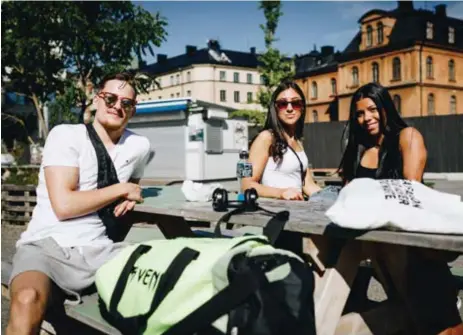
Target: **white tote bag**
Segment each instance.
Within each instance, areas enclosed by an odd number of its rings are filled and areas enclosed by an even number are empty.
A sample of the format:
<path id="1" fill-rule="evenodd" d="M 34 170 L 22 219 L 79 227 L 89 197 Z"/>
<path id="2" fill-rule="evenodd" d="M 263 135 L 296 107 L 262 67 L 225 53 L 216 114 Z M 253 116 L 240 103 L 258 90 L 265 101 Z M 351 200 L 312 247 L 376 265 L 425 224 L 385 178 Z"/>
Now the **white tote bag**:
<path id="1" fill-rule="evenodd" d="M 328 210 L 326 214 L 333 223 L 346 228 L 359 229 L 374 229 L 385 227 L 407 231 L 449 234 L 463 234 L 463 203 L 460 196 L 436 191 L 418 182 L 406 180 L 376 180 L 368 178 L 355 179 L 342 189 L 336 201 Z"/>

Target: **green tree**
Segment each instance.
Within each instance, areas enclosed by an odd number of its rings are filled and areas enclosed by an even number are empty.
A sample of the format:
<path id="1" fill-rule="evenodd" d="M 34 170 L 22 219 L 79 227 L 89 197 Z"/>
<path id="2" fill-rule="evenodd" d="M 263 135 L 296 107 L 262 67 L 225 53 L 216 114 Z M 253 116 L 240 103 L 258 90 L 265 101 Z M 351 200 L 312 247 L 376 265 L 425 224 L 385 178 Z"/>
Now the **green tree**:
<path id="1" fill-rule="evenodd" d="M 92 92 L 91 88 L 106 74 L 127 69 L 135 56 L 140 64 L 147 52 L 154 56 L 153 46 L 159 47 L 166 38 L 167 33 L 165 29 L 167 22 L 158 12 L 154 15 L 129 1 L 74 1 L 61 3 L 64 17 L 61 44 L 65 64 L 80 91 L 77 103 L 81 110 L 81 118 L 91 105 Z M 155 78 L 144 78 L 145 82 Z M 142 89 L 149 85 L 141 85 Z"/>
<path id="2" fill-rule="evenodd" d="M 75 84 L 71 81 L 67 81 L 64 93 L 59 95 L 49 106 L 49 124 L 51 129 L 55 126 L 64 123 L 69 123 L 74 124 L 79 122 L 79 115 L 73 111 L 75 104 L 78 99 L 80 94 L 80 90 L 76 88 Z"/>
<path id="3" fill-rule="evenodd" d="M 251 126 L 253 126 L 262 127 L 264 124 L 266 116 L 266 114 L 261 111 L 257 110 L 250 110 L 244 109 L 246 110 L 238 110 L 231 113 L 230 117 L 233 118 L 238 117 L 242 117 L 246 118 Z"/>
<path id="4" fill-rule="evenodd" d="M 273 91 L 283 78 L 294 76 L 294 64 L 288 57 L 280 53 L 280 52 L 273 44 L 278 40 L 275 35 L 279 19 L 283 14 L 281 10 L 282 5 L 280 1 L 260 1 L 259 9 L 263 10 L 266 21 L 265 25 L 261 23 L 260 27 L 264 33 L 265 45 L 266 49 L 264 53 L 259 56 L 259 61 L 263 64 L 259 67 L 259 71 L 263 77 L 264 82 L 264 86 L 258 93 L 257 99 L 264 109 L 268 108 L 271 99 L 271 95 Z"/>
<path id="5" fill-rule="evenodd" d="M 2 20 L 1 24 L 2 38 L 2 85 L 4 90 L 17 93 L 24 96 L 32 101 L 36 110 L 45 138 L 47 133 L 43 115 L 43 107 L 53 93 L 62 91 L 62 81 L 58 75 L 64 67 L 61 57 L 56 51 L 54 42 L 58 37 L 58 27 L 57 22 L 58 12 L 52 3 L 14 2 L 2 2 Z"/>
<path id="6" fill-rule="evenodd" d="M 128 68 L 135 56 L 140 63 L 147 53 L 154 54 L 153 47 L 158 46 L 165 40 L 167 34 L 164 28 L 168 22 L 157 13 L 154 15 L 129 1 L 100 1 L 46 2 L 25 2 L 10 1 L 2 3 L 2 38 L 2 83 L 6 89 L 29 97 L 35 105 L 40 121 L 44 126 L 43 106 L 55 94 L 63 94 L 65 87 L 69 87 L 67 79 L 71 79 L 76 90 L 74 106 L 78 106 L 81 111 L 81 119 L 90 106 L 94 85 L 107 73 Z M 142 88 L 146 88 L 155 79 L 144 76 L 139 82 Z"/>

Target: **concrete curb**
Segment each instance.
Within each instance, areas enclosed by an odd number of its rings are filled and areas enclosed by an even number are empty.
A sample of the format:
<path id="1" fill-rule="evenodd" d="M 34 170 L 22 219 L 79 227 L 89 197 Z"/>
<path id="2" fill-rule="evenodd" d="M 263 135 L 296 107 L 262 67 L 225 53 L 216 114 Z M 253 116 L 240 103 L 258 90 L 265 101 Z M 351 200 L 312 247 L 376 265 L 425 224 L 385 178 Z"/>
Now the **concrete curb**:
<path id="1" fill-rule="evenodd" d="M 427 180 L 439 180 L 458 181 L 463 181 L 463 173 L 434 173 L 428 172 L 430 173 L 424 173 L 424 179 Z"/>

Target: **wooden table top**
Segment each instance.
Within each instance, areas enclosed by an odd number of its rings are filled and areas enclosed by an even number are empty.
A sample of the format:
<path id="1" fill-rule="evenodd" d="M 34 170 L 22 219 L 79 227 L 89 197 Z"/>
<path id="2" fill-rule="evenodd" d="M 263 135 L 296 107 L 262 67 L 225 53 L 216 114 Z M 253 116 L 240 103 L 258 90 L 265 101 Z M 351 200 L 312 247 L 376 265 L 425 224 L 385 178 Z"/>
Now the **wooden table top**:
<path id="1" fill-rule="evenodd" d="M 342 228 L 332 223 L 325 214 L 326 210 L 333 204 L 334 200 L 327 198 L 320 198 L 307 201 L 287 201 L 261 198 L 257 200 L 261 207 L 273 211 L 289 210 L 290 214 L 289 220 L 285 226 L 285 230 L 309 234 L 324 235 L 334 237 L 371 241 L 452 251 L 463 252 L 463 235 L 433 234 L 385 230 L 375 230 L 363 231 Z M 162 187 L 151 187 L 143 189 L 144 203 L 136 205 L 134 210 L 138 212 L 166 215 L 203 221 L 216 222 L 226 213 L 213 211 L 212 202 L 188 202 L 183 195 L 180 185 Z M 255 212 L 246 212 L 242 214 L 232 216 L 229 223 L 262 227 L 269 221 L 270 216 L 260 211 Z"/>

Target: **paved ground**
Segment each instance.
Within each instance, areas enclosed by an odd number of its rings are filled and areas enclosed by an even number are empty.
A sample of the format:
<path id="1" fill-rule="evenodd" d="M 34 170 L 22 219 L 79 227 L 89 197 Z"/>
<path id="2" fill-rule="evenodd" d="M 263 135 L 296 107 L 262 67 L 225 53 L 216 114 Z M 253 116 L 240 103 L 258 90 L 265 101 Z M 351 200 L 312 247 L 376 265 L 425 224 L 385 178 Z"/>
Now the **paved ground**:
<path id="1" fill-rule="evenodd" d="M 15 249 L 14 245 L 20 234 L 25 229 L 21 226 L 3 225 L 1 227 L 1 260 L 11 260 Z M 463 181 L 454 181 L 436 180 L 434 187 L 436 189 L 442 191 L 461 195 L 463 198 Z M 370 299 L 378 301 L 384 300 L 386 297 L 380 284 L 374 281 L 370 285 L 368 295 Z M 9 302 L 2 297 L 1 306 L 1 326 L 2 332 L 4 332 L 9 310 Z M 236 182 L 226 182 L 222 185 L 228 189 L 236 187 Z M 463 269 L 463 257 L 460 257 L 453 265 Z M 463 300 L 463 291 L 460 291 L 460 296 Z M 463 318 L 463 308 L 461 308 L 460 312 Z"/>

